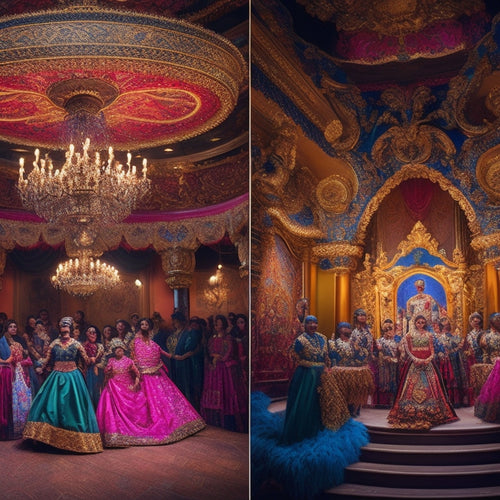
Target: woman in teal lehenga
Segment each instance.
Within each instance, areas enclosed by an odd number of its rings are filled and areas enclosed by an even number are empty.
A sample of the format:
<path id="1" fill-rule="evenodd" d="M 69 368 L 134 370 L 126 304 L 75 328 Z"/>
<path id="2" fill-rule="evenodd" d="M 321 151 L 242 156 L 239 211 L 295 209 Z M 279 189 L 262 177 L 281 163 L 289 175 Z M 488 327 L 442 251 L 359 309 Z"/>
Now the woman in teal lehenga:
<path id="1" fill-rule="evenodd" d="M 70 336 L 73 328 L 73 319 L 65 316 L 59 323 L 60 331 L 60 337 L 52 342 L 47 357 L 43 361 L 39 371 L 50 361 L 53 365 L 53 370 L 38 392 L 32 404 L 23 434 L 23 439 L 31 439 L 45 443 L 56 448 L 83 453 L 94 453 L 104 451 L 92 403 L 82 374 L 76 365 L 81 357 L 88 362 L 87 355 L 81 344 Z"/>
<path id="2" fill-rule="evenodd" d="M 294 349 L 295 355 L 298 359 L 298 364 L 291 381 L 288 393 L 285 421 L 281 440 L 283 444 L 289 444 L 313 437 L 323 428 L 318 390 L 323 370 L 328 362 L 329 365 L 328 342 L 325 336 L 316 332 L 318 322 L 315 316 L 307 316 L 304 321 L 305 331 L 295 340 Z"/>

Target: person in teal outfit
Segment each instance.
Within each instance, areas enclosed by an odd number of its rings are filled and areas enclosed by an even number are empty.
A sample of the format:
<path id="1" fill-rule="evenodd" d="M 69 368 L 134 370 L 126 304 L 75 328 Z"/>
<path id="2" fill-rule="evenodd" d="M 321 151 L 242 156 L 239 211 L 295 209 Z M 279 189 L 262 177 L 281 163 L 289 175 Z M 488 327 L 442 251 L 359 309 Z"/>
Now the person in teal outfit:
<path id="1" fill-rule="evenodd" d="M 281 443 L 286 445 L 301 441 L 307 438 L 311 438 L 324 428 L 321 419 L 321 411 L 318 390 L 321 380 L 321 376 L 324 370 L 329 364 L 329 351 L 327 338 L 316 330 L 319 322 L 315 316 L 307 316 L 304 321 L 305 332 L 296 339 L 294 345 L 294 354 L 298 360 L 298 364 L 291 381 L 289 388 L 283 432 L 281 438 Z"/>
<path id="2" fill-rule="evenodd" d="M 82 374 L 77 365 L 81 359 L 88 363 L 88 357 L 82 345 L 71 336 L 73 329 L 73 318 L 64 316 L 59 323 L 60 332 L 59 337 L 51 343 L 47 355 L 37 368 L 40 373 L 50 362 L 53 366 L 52 371 L 38 392 L 33 401 L 23 433 L 23 438 L 41 442 L 60 449 L 82 453 L 95 453 L 104 451 L 93 406 Z"/>
<path id="3" fill-rule="evenodd" d="M 171 315 L 174 328 L 181 331 L 178 338 L 173 358 L 175 361 L 175 382 L 177 386 L 195 409 L 199 412 L 200 408 L 201 395 L 203 383 L 204 355 L 202 345 L 202 333 L 201 326 L 195 318 L 186 329 L 186 320 L 185 315 L 179 311 Z"/>

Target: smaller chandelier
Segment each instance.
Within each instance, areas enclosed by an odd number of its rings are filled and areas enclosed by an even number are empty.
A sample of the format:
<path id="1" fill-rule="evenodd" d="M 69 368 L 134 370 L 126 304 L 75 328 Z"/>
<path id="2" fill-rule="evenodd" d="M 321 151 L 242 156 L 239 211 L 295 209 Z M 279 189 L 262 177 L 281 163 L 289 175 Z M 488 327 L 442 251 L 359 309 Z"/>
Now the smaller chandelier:
<path id="1" fill-rule="evenodd" d="M 113 148 L 109 148 L 108 163 L 103 163 L 97 151 L 93 160 L 89 155 L 90 140 L 86 139 L 82 152 L 76 152 L 72 144 L 66 154 L 66 160 L 61 169 L 54 169 L 51 159 L 47 156 L 41 160 L 39 150 L 35 150 L 35 159 L 32 170 L 25 179 L 24 158 L 20 159 L 18 186 L 23 205 L 51 224 L 73 224 L 101 226 L 119 223 L 131 213 L 140 198 L 146 194 L 150 187 L 150 182 L 147 178 L 147 161 L 143 160 L 142 177 L 137 171 L 136 167 L 131 164 L 131 154 L 129 153 L 126 167 L 114 160 Z"/>
<path id="2" fill-rule="evenodd" d="M 53 286 L 75 296 L 87 297 L 100 289 L 109 289 L 117 285 L 120 280 L 118 272 L 114 267 L 99 260 L 95 260 L 90 256 L 83 254 L 80 258 L 70 259 L 62 263 L 57 267 L 56 274 L 51 277 L 51 281 Z"/>

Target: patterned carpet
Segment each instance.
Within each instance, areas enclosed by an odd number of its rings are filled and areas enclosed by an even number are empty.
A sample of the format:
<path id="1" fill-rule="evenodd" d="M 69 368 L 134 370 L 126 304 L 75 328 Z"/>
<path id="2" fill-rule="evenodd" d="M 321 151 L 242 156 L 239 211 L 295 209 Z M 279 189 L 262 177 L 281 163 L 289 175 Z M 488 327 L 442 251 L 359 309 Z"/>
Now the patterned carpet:
<path id="1" fill-rule="evenodd" d="M 2 499 L 16 500 L 33 499 L 98 500 L 131 499 L 152 500 L 156 499 L 181 500 L 205 498 L 215 500 L 226 499 L 237 500 L 249 498 L 249 453 L 248 434 L 235 433 L 214 427 L 208 427 L 195 435 L 172 445 L 149 447 L 137 447 L 122 449 L 106 449 L 102 454 L 82 455 L 63 452 L 42 445 L 35 448 L 30 442 L 16 441 L 0 441 L 0 490 Z"/>

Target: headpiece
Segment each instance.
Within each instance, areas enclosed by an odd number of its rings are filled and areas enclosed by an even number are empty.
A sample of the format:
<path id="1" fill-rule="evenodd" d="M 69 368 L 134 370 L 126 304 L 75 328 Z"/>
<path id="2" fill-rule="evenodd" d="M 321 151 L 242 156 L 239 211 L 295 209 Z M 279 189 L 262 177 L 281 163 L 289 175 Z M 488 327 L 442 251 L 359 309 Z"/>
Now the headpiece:
<path id="1" fill-rule="evenodd" d="M 59 323 L 59 327 L 73 327 L 74 322 L 73 318 L 68 316 L 68 317 L 62 317 Z"/>
<path id="2" fill-rule="evenodd" d="M 481 321 L 482 323 L 483 319 L 482 315 L 478 312 L 477 311 L 472 313 L 469 316 L 469 322 L 475 317 L 479 318 Z"/>
<path id="3" fill-rule="evenodd" d="M 116 341 L 112 342 L 112 352 L 114 353 L 117 348 L 121 348 L 125 351 L 127 350 L 126 345 L 121 340 L 117 339 Z"/>
<path id="4" fill-rule="evenodd" d="M 304 324 L 307 324 L 309 322 L 314 322 L 318 323 L 318 318 L 313 315 L 308 315 L 304 320 Z"/>
<path id="5" fill-rule="evenodd" d="M 489 316 L 490 323 L 492 321 L 493 321 L 494 318 L 498 316 L 500 316 L 500 312 L 495 312 L 493 313 Z"/>
<path id="6" fill-rule="evenodd" d="M 336 330 L 337 332 L 340 331 L 341 328 L 347 328 L 352 329 L 351 324 L 348 322 L 339 322 L 337 325 Z"/>
<path id="7" fill-rule="evenodd" d="M 425 287 L 425 281 L 422 279 L 417 279 L 414 284 L 416 285 L 414 286 L 420 286 Z"/>

